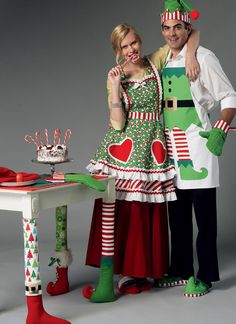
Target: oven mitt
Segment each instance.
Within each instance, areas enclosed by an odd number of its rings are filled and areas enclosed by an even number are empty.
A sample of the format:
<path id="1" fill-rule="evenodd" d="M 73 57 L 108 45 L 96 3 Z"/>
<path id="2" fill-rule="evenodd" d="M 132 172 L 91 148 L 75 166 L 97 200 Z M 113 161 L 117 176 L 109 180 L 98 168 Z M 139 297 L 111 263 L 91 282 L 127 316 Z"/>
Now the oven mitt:
<path id="1" fill-rule="evenodd" d="M 65 182 L 78 182 L 98 191 L 105 191 L 106 189 L 106 187 L 104 183 L 93 178 L 92 175 L 86 174 L 64 174 L 64 178 Z"/>
<path id="2" fill-rule="evenodd" d="M 15 172 L 5 167 L 0 166 L 0 183 L 3 182 L 16 182 L 16 177 L 17 173 L 21 173 L 23 178 L 23 181 L 27 181 L 39 179 L 40 177 L 40 175 L 32 173 L 20 172 Z"/>
<path id="3" fill-rule="evenodd" d="M 217 156 L 221 156 L 223 148 L 224 143 L 226 139 L 229 128 L 228 124 L 222 120 L 219 120 L 210 131 L 200 131 L 199 134 L 202 137 L 207 139 L 207 141 L 206 145 L 210 152 Z"/>

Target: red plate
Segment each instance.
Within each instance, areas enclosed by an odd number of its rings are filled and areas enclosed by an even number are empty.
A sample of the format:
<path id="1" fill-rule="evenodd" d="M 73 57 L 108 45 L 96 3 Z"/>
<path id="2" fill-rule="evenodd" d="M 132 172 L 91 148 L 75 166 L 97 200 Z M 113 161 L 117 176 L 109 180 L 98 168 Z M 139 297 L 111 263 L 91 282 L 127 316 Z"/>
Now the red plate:
<path id="1" fill-rule="evenodd" d="M 26 186 L 34 184 L 37 181 L 35 180 L 28 180 L 30 181 L 16 182 L 4 182 L 0 183 L 1 186 L 14 187 L 22 186 Z"/>

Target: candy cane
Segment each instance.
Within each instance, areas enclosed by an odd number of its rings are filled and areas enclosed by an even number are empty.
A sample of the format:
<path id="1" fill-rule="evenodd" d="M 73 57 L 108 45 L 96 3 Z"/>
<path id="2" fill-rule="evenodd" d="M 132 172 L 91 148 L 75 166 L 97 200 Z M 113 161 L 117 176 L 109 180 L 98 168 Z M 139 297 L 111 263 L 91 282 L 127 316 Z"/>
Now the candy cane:
<path id="1" fill-rule="evenodd" d="M 35 132 L 34 137 L 34 139 L 38 146 L 40 145 L 38 142 L 38 132 Z"/>
<path id="2" fill-rule="evenodd" d="M 70 129 L 67 129 L 64 136 L 64 140 L 63 144 L 65 145 L 68 138 L 69 139 L 70 138 L 72 133 Z"/>
<path id="3" fill-rule="evenodd" d="M 236 131 L 236 127 L 229 127 L 229 130 Z"/>
<path id="4" fill-rule="evenodd" d="M 28 135 L 25 135 L 24 140 L 28 143 L 33 143 L 37 146 L 35 147 L 38 147 L 38 144 L 37 143 L 32 136 Z"/>
<path id="5" fill-rule="evenodd" d="M 56 146 L 56 142 L 58 138 L 58 145 L 60 142 L 60 129 L 58 128 L 56 128 L 54 132 L 54 146 Z"/>
<path id="6" fill-rule="evenodd" d="M 117 63 L 121 66 L 122 69 L 131 61 L 137 62 L 136 61 L 141 57 L 137 54 L 134 54 L 131 56 L 126 60 L 124 58 L 120 58 L 122 59 Z"/>
<path id="7" fill-rule="evenodd" d="M 46 141 L 46 145 L 49 145 L 49 140 L 48 131 L 49 130 L 45 129 L 45 135 Z"/>
<path id="8" fill-rule="evenodd" d="M 41 146 L 44 146 L 43 140 L 40 132 L 38 132 L 38 136 L 40 143 Z"/>
<path id="9" fill-rule="evenodd" d="M 35 140 L 38 144 L 39 147 L 40 145 L 43 146 L 44 144 L 42 140 L 42 138 L 40 132 L 36 132 L 35 135 Z"/>

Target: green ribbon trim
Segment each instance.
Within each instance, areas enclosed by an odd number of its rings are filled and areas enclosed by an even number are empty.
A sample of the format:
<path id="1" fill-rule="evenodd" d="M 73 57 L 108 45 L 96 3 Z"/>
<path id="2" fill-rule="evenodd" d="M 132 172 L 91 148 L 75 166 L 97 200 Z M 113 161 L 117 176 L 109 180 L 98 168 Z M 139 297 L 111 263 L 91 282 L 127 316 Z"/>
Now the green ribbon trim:
<path id="1" fill-rule="evenodd" d="M 113 266 L 114 261 L 114 257 L 102 257 L 101 260 L 100 265 L 104 265 L 103 266 L 105 265 L 109 267 Z"/>
<path id="2" fill-rule="evenodd" d="M 179 78 L 183 76 L 185 76 L 186 72 L 185 67 L 181 68 L 182 67 L 175 68 L 171 68 L 165 67 L 162 71 L 162 76 L 163 78 L 167 77 L 172 78 L 170 77 L 177 76 L 175 77 Z"/>
<path id="3" fill-rule="evenodd" d="M 177 161 L 178 167 L 182 166 L 186 167 L 190 165 L 193 167 L 193 163 L 192 160 L 179 160 Z"/>
<path id="4" fill-rule="evenodd" d="M 58 258 L 51 257 L 50 260 L 50 264 L 49 262 L 48 266 L 53 266 L 54 264 L 58 264 L 56 265 L 60 266 L 60 259 Z"/>

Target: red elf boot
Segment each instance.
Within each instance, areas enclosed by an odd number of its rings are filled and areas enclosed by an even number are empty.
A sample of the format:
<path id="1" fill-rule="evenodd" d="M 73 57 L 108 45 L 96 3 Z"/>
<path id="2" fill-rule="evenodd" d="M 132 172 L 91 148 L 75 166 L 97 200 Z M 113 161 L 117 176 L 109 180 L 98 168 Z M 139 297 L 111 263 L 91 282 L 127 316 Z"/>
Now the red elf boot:
<path id="1" fill-rule="evenodd" d="M 49 314 L 45 311 L 43 306 L 42 295 L 37 295 L 39 296 L 27 296 L 28 316 L 27 314 L 26 324 L 72 324 L 69 321 L 55 317 Z"/>
<path id="2" fill-rule="evenodd" d="M 63 294 L 69 292 L 68 270 L 68 267 L 64 268 L 57 266 L 56 269 L 56 279 L 55 283 L 51 282 L 49 282 L 46 289 L 48 294 L 53 295 L 53 296 Z"/>
<path id="3" fill-rule="evenodd" d="M 52 262 L 48 265 L 50 266 L 56 263 L 57 263 L 56 270 L 56 279 L 55 283 L 51 282 L 49 282 L 46 289 L 48 294 L 52 295 L 53 296 L 63 294 L 69 292 L 68 268 L 71 265 L 72 261 L 72 255 L 70 250 L 69 249 L 61 252 L 55 252 L 55 257 L 51 258 Z"/>

